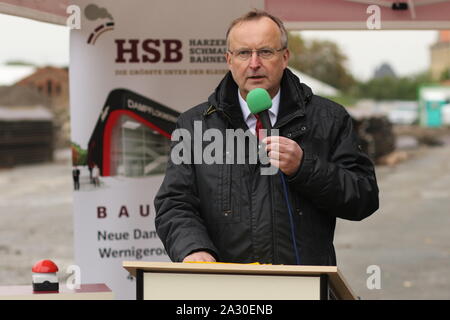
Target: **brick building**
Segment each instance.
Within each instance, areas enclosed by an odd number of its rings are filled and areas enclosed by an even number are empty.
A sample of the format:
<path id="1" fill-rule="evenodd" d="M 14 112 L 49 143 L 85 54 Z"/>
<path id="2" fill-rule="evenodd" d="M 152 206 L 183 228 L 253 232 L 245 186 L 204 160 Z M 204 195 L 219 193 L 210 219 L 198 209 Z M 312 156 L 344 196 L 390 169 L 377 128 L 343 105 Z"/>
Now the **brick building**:
<path id="1" fill-rule="evenodd" d="M 445 71 L 450 71 L 450 30 L 439 31 L 438 41 L 430 47 L 431 61 L 431 75 L 434 80 L 440 81 L 442 76 Z"/>
<path id="2" fill-rule="evenodd" d="M 66 147 L 70 145 L 70 119 L 69 96 L 68 68 L 49 67 L 37 68 L 35 72 L 15 83 L 14 86 L 25 87 L 35 89 L 45 97 L 48 99 L 48 106 L 54 115 L 55 135 L 56 140 L 55 143 L 55 148 Z"/>
<path id="3" fill-rule="evenodd" d="M 16 165 L 50 161 L 53 161 L 53 143 L 54 139 L 53 116 L 47 108 L 38 105 L 34 106 L 16 106 L 11 107 L 0 106 L 0 167 L 12 167 Z"/>

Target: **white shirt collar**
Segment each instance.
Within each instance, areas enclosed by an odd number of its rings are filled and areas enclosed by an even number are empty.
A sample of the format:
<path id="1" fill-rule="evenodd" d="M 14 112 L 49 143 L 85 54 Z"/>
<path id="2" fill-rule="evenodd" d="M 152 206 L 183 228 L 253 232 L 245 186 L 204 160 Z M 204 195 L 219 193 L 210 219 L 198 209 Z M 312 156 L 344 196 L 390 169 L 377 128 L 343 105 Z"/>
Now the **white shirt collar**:
<path id="1" fill-rule="evenodd" d="M 271 120 L 272 126 L 275 124 L 277 117 L 279 109 L 280 97 L 280 90 L 281 92 L 280 88 L 277 93 L 272 100 L 272 106 L 269 110 L 269 116 Z M 251 114 L 247 104 L 245 100 L 242 97 L 238 88 L 238 96 L 241 109 L 243 114 L 244 120 L 247 123 L 252 114 Z"/>

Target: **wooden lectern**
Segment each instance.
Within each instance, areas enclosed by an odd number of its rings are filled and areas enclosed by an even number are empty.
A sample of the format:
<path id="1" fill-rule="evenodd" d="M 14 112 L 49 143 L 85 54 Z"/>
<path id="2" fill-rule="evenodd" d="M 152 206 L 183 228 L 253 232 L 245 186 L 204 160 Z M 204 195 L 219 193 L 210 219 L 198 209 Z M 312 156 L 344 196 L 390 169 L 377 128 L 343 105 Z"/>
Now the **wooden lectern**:
<path id="1" fill-rule="evenodd" d="M 280 265 L 239 264 L 217 263 L 181 263 L 124 261 L 122 266 L 137 279 L 136 291 L 138 300 L 276 300 L 324 300 L 335 299 L 355 300 L 355 296 L 338 270 L 336 266 L 302 266 Z"/>

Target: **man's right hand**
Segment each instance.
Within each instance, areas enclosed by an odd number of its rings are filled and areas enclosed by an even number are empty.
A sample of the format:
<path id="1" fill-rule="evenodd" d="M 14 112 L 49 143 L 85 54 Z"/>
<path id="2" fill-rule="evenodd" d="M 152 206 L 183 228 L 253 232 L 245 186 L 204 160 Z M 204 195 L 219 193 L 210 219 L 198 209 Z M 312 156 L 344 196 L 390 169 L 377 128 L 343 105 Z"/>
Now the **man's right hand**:
<path id="1" fill-rule="evenodd" d="M 209 253 L 205 251 L 197 251 L 186 256 L 183 260 L 183 262 L 216 262 L 215 258 Z"/>

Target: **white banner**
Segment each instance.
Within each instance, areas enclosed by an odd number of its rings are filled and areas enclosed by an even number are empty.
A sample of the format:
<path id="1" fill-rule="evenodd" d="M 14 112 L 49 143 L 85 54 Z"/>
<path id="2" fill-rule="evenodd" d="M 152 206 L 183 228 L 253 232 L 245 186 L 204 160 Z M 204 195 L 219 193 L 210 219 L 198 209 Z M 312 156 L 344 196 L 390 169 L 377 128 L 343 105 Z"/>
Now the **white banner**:
<path id="1" fill-rule="evenodd" d="M 70 92 L 72 139 L 75 178 L 79 175 L 79 185 L 74 192 L 74 228 L 75 262 L 80 266 L 82 283 L 106 283 L 119 299 L 135 299 L 135 282 L 121 266 L 123 260 L 168 261 L 168 257 L 155 231 L 153 199 L 162 181 L 169 150 L 170 135 L 179 113 L 206 100 L 227 71 L 224 55 L 226 48 L 225 33 L 230 22 L 252 8 L 263 8 L 264 1 L 213 1 L 209 0 L 179 1 L 172 0 L 90 1 L 75 1 L 81 9 L 81 29 L 72 30 L 70 44 Z"/>

